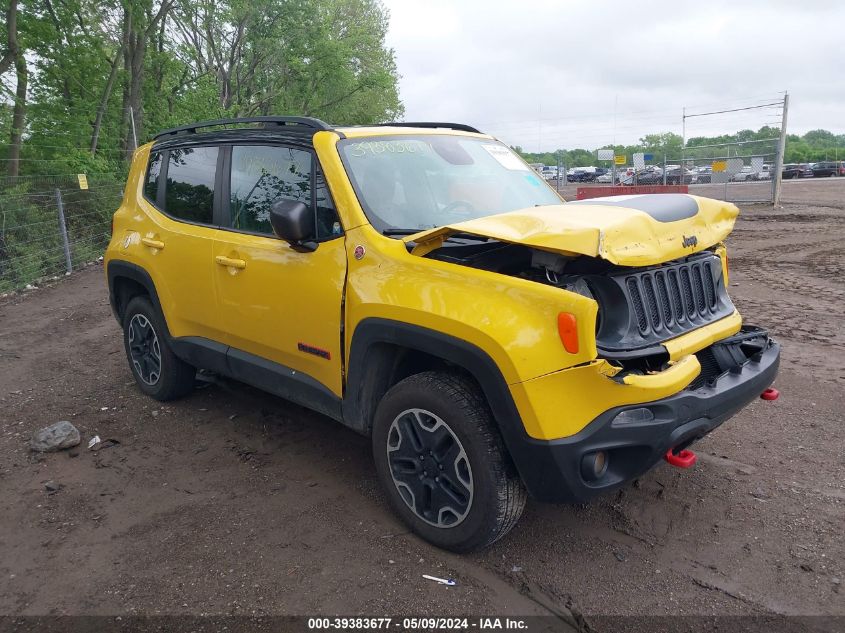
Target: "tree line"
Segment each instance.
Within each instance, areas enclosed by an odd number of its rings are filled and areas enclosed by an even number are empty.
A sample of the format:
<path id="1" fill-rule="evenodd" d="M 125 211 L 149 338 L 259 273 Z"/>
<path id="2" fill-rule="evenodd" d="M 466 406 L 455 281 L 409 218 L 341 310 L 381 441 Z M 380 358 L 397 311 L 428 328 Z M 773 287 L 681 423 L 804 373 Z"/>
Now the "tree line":
<path id="1" fill-rule="evenodd" d="M 613 149 L 616 155 L 625 155 L 630 164 L 632 154 L 639 152 L 654 155 L 654 163 L 662 163 L 664 156 L 670 161 L 678 161 L 682 155 L 687 158 L 720 158 L 732 156 L 773 156 L 779 132 L 779 127 L 764 126 L 756 131 L 746 129 L 736 133 L 709 137 L 701 136 L 688 139 L 685 147 L 681 135 L 669 132 L 644 135 L 636 145 L 605 145 L 596 149 Z M 845 160 L 845 134 L 838 135 L 823 129 L 816 129 L 801 135 L 787 133 L 784 163 L 803 163 L 827 160 Z M 596 150 L 580 149 L 561 149 L 551 152 L 531 153 L 516 145 L 515 150 L 520 153 L 527 162 L 554 165 L 560 162 L 569 168 L 597 165 Z M 730 145 L 739 142 L 744 145 Z"/>
<path id="2" fill-rule="evenodd" d="M 197 120 L 290 113 L 346 123 L 370 123 L 399 118 L 402 114 L 394 52 L 384 44 L 389 14 L 378 0 L 7 0 L 4 25 L 0 38 L 0 175 L 45 174 L 121 170 L 137 145 L 146 142 L 155 131 Z"/>

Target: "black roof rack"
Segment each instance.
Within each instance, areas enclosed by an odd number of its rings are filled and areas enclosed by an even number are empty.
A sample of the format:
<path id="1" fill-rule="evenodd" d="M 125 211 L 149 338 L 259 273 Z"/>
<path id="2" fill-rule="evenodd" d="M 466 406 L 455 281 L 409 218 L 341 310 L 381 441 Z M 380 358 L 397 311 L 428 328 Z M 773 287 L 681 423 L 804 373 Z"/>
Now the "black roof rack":
<path id="1" fill-rule="evenodd" d="M 271 125 L 291 128 L 291 132 L 299 127 L 317 131 L 332 130 L 331 126 L 321 120 L 310 117 L 284 116 L 260 116 L 258 117 L 234 118 L 204 121 L 165 130 L 155 135 L 153 139 L 182 135 L 196 134 L 198 129 L 213 127 L 239 124 L 262 123 L 265 128 Z"/>
<path id="2" fill-rule="evenodd" d="M 457 123 L 439 122 L 388 122 L 386 123 L 376 124 L 376 126 L 407 127 L 432 128 L 443 128 L 474 133 L 481 133 L 479 130 L 469 125 Z"/>

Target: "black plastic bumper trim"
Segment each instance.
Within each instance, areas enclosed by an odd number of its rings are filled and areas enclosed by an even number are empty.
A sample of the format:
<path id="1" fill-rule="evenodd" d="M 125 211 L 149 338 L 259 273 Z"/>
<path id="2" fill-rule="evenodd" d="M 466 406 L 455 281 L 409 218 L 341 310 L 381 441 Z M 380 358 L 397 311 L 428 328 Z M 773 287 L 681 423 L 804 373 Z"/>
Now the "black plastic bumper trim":
<path id="1" fill-rule="evenodd" d="M 660 461 L 669 449 L 686 447 L 716 428 L 761 394 L 774 381 L 779 366 L 780 346 L 770 338 L 767 348 L 732 371 L 727 372 L 711 384 L 694 390 L 688 389 L 661 400 L 610 409 L 599 416 L 576 435 L 558 440 L 544 441 L 527 438 L 517 443 L 511 442 L 509 446 L 531 496 L 542 502 L 583 502 L 599 494 L 616 489 L 647 471 Z M 581 473 L 581 464 L 584 457 L 599 450 L 607 451 L 609 460 L 606 472 L 596 481 L 585 481 Z M 613 423 L 621 411 L 649 408 L 654 418 L 646 422 Z"/>

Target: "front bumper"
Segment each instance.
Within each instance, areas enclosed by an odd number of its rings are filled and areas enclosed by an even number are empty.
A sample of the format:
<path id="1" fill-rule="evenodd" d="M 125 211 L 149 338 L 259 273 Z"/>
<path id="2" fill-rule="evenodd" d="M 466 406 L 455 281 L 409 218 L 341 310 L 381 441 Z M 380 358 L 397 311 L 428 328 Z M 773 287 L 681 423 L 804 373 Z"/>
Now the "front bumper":
<path id="1" fill-rule="evenodd" d="M 672 448 L 685 448 L 717 427 L 761 394 L 774 380 L 779 367 L 780 345 L 768 338 L 765 348 L 712 381 L 698 388 L 690 387 L 668 397 L 656 401 L 613 408 L 601 414 L 577 434 L 561 439 L 546 441 L 526 437 L 514 445 L 509 446 L 520 473 L 532 497 L 543 502 L 583 502 L 601 493 L 613 490 L 648 471 Z M 595 480 L 587 480 L 582 473 L 582 464 L 585 457 L 597 451 L 606 451 L 608 458 L 606 472 Z M 626 421 L 617 417 L 624 411 L 631 411 Z M 650 413 L 644 413 L 638 409 L 647 409 Z"/>

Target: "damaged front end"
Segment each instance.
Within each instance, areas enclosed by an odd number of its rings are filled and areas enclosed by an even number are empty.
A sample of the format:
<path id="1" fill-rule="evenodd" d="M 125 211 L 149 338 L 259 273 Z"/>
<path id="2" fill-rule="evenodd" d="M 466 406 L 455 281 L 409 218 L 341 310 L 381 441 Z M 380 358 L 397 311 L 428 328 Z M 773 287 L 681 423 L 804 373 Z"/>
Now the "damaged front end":
<path id="1" fill-rule="evenodd" d="M 720 338 L 737 332 L 742 322 L 727 292 L 727 266 L 722 241 L 731 230 L 738 210 L 731 204 L 692 196 L 668 195 L 626 196 L 531 209 L 474 220 L 406 237 L 413 254 L 526 279 L 552 286 L 590 298 L 598 304 L 595 338 L 598 357 L 609 362 L 622 381 L 629 374 L 648 374 L 666 370 L 668 365 Z M 672 339 L 684 339 L 683 345 L 664 345 Z"/>
<path id="2" fill-rule="evenodd" d="M 592 299 L 597 307 L 594 332 L 596 357 L 509 386 L 529 439 L 510 447 L 518 464 L 532 464 L 519 470 L 533 497 L 546 501 L 583 501 L 629 482 L 663 459 L 684 468 L 694 463 L 694 454 L 686 449 L 768 389 L 778 371 L 779 345 L 761 328 L 744 325 L 729 295 L 726 251 L 722 243 L 731 231 L 738 211 L 732 204 L 690 196 L 666 194 L 654 196 L 628 196 L 519 211 L 443 227 L 407 237 L 409 250 L 415 255 L 529 280 Z"/>

